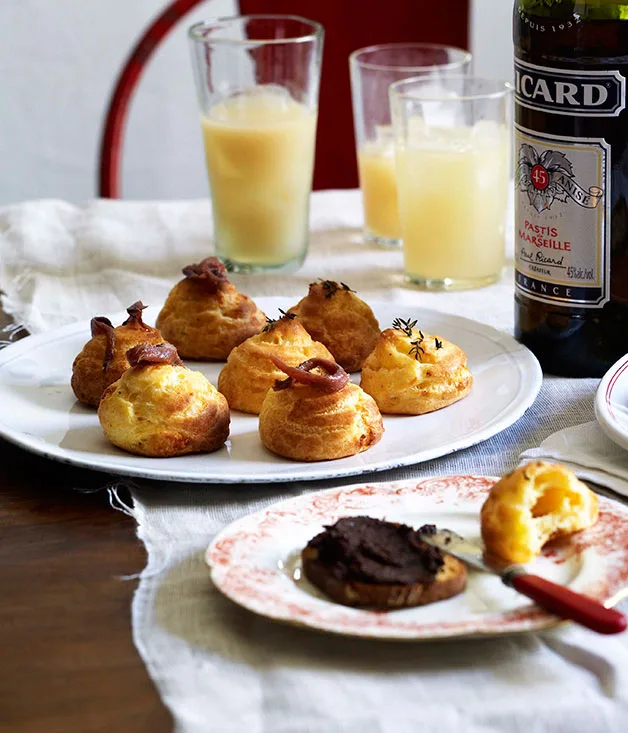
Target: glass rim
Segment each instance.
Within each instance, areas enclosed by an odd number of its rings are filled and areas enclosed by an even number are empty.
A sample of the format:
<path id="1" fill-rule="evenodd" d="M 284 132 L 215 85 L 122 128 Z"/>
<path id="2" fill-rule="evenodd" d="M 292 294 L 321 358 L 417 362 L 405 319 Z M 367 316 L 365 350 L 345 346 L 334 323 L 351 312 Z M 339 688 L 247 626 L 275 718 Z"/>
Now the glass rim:
<path id="1" fill-rule="evenodd" d="M 458 47 L 440 44 L 417 42 L 403 42 L 397 43 L 390 43 L 376 44 L 355 50 L 349 56 L 350 63 L 355 63 L 361 68 L 377 71 L 420 71 L 430 69 L 449 69 L 459 67 L 472 60 L 472 53 Z M 445 50 L 454 51 L 461 54 L 461 60 L 442 64 L 423 64 L 399 65 L 387 64 L 365 61 L 360 61 L 359 56 L 364 54 L 382 50 L 394 49 L 395 48 L 411 48 L 429 50 Z"/>
<path id="2" fill-rule="evenodd" d="M 188 36 L 192 41 L 207 44 L 227 44 L 243 46 L 265 44 L 279 44 L 308 42 L 321 38 L 324 34 L 324 27 L 317 22 L 298 15 L 286 14 L 252 14 L 237 16 L 226 16 L 198 22 L 188 28 Z M 313 32 L 285 38 L 249 39 L 232 39 L 216 37 L 208 38 L 200 32 L 227 24 L 235 25 L 235 22 L 244 22 L 250 20 L 280 20 L 297 21 L 309 26 Z"/>
<path id="3" fill-rule="evenodd" d="M 494 86 L 494 91 L 464 94 L 458 95 L 453 97 L 444 95 L 446 93 L 425 95 L 402 91 L 404 87 L 420 83 L 424 85 L 433 82 L 432 79 L 421 76 L 413 77 L 392 83 L 389 88 L 389 94 L 398 98 L 411 101 L 442 102 L 476 101 L 503 98 L 511 94 L 514 90 L 514 85 L 509 81 L 498 78 L 470 75 L 448 76 L 442 80 L 446 83 L 453 81 L 471 80 L 478 82 L 484 82 Z"/>

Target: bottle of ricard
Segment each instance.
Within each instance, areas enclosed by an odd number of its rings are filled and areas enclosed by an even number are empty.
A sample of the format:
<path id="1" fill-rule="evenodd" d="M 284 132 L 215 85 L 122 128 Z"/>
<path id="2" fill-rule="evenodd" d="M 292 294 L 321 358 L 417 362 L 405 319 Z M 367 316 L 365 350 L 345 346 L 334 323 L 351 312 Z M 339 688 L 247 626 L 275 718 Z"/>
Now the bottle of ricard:
<path id="1" fill-rule="evenodd" d="M 515 75 L 515 329 L 517 338 L 534 351 L 546 372 L 570 376 L 601 376 L 612 363 L 628 351 L 628 111 L 626 107 L 628 67 L 628 3 L 615 0 L 515 0 L 514 19 Z"/>

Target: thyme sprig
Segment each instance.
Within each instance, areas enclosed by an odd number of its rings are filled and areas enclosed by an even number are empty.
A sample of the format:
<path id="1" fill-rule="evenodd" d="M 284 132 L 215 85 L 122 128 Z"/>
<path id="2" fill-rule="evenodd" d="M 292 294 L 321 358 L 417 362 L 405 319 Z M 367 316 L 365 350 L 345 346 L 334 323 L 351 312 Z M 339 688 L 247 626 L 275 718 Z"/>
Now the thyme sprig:
<path id="1" fill-rule="evenodd" d="M 423 346 L 425 339 L 424 333 L 419 329 L 417 338 L 414 339 L 417 320 L 405 319 L 397 317 L 392 321 L 392 328 L 403 332 L 406 337 L 410 340 L 410 350 L 408 354 L 417 360 L 421 361 L 426 352 Z M 435 346 L 436 350 L 443 348 L 443 342 L 435 336 L 434 338 Z"/>
<path id="2" fill-rule="evenodd" d="M 422 356 L 426 353 L 422 345 L 424 341 L 424 336 L 423 332 L 419 329 L 419 337 L 416 339 L 410 341 L 411 348 L 408 354 L 413 357 L 417 360 L 422 361 Z"/>
<path id="3" fill-rule="evenodd" d="M 412 338 L 413 334 L 413 330 L 417 324 L 417 320 L 403 319 L 398 317 L 393 320 L 392 324 L 392 328 L 394 329 L 403 331 L 408 338 Z"/>
<path id="4" fill-rule="evenodd" d="M 266 317 L 266 325 L 263 330 L 265 332 L 272 330 L 276 324 L 280 321 L 284 319 L 292 320 L 296 318 L 296 314 L 292 313 L 288 313 L 283 310 L 279 307 L 280 318 L 274 319 Z"/>
<path id="5" fill-rule="evenodd" d="M 322 284 L 324 292 L 325 298 L 330 298 L 338 292 L 342 290 L 348 292 L 356 292 L 343 282 L 337 283 L 339 282 L 328 280 L 324 280 L 320 278 L 319 279 Z"/>

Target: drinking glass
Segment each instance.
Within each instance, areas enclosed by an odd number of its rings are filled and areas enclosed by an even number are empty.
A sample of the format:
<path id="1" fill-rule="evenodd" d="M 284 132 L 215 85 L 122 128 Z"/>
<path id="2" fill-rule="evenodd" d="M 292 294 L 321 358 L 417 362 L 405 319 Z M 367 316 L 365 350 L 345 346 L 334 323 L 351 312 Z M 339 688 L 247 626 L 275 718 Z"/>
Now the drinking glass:
<path id="1" fill-rule="evenodd" d="M 271 15 L 253 15 L 213 20 L 196 24 L 189 29 L 213 211 L 216 253 L 229 270 L 242 272 L 277 271 L 292 272 L 300 266 L 307 253 L 309 206 L 314 160 L 318 97 L 324 31 L 320 24 L 297 16 Z"/>
<path id="2" fill-rule="evenodd" d="M 363 197 L 365 222 L 364 235 L 366 240 L 384 246 L 401 246 L 401 240 L 394 156 L 394 144 L 391 125 L 389 101 L 389 88 L 392 83 L 412 77 L 422 76 L 435 81 L 445 75 L 467 73 L 472 58 L 469 52 L 456 48 L 438 45 L 417 43 L 392 43 L 361 48 L 350 55 L 350 67 L 353 110 L 360 185 Z"/>
<path id="3" fill-rule="evenodd" d="M 409 281 L 424 288 L 437 290 L 470 288 L 486 285 L 498 279 L 504 264 L 506 214 L 510 175 L 511 85 L 506 82 L 468 76 L 440 78 L 436 85 L 433 79 L 418 77 L 393 84 L 389 91 L 396 152 L 396 166 L 405 274 Z"/>

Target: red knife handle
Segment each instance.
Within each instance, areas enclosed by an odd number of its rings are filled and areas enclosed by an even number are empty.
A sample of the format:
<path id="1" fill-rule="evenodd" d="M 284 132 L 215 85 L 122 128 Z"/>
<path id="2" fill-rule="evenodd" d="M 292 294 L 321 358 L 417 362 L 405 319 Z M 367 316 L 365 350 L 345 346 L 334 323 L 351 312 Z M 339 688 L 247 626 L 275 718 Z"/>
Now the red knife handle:
<path id="1" fill-rule="evenodd" d="M 595 600 L 538 576 L 525 573 L 516 573 L 506 577 L 503 581 L 516 589 L 520 593 L 535 601 L 539 606 L 552 613 L 563 618 L 572 620 L 598 633 L 607 634 L 622 633 L 627 627 L 627 620 L 625 615 L 615 609 L 607 608 Z"/>

